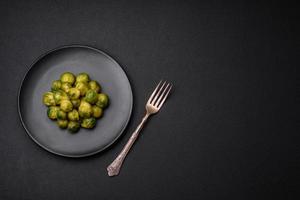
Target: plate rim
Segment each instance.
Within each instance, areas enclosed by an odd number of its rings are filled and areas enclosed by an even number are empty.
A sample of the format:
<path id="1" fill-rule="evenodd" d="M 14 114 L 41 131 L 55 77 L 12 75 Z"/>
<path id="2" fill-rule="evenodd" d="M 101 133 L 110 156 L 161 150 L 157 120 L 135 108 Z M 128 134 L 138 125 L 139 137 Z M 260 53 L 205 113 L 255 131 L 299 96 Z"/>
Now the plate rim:
<path id="1" fill-rule="evenodd" d="M 56 155 L 72 158 L 79 158 L 86 157 L 94 155 L 103 151 L 109 147 L 118 140 L 121 135 L 122 135 L 128 124 L 131 118 L 133 106 L 133 96 L 131 84 L 127 74 L 121 65 L 113 58 L 102 50 L 87 45 L 75 44 L 71 44 L 69 45 L 63 45 L 47 51 L 40 55 L 30 64 L 23 77 L 19 86 L 18 93 L 17 101 L 18 107 L 18 112 L 19 118 L 24 129 L 28 136 L 37 144 L 45 150 Z M 105 56 L 118 66 L 120 67 L 120 68 L 123 72 L 129 84 L 130 94 L 131 100 L 130 107 L 130 111 L 127 118 L 125 123 L 124 123 L 123 127 L 117 136 L 112 141 L 102 148 L 96 151 L 89 153 L 77 155 L 71 155 L 57 152 L 43 145 L 36 139 L 32 136 L 25 123 L 22 116 L 20 108 L 20 97 L 22 89 L 22 87 L 27 76 L 38 61 L 50 54 L 56 51 L 64 49 L 68 49 L 69 48 L 83 48 L 93 50 Z"/>

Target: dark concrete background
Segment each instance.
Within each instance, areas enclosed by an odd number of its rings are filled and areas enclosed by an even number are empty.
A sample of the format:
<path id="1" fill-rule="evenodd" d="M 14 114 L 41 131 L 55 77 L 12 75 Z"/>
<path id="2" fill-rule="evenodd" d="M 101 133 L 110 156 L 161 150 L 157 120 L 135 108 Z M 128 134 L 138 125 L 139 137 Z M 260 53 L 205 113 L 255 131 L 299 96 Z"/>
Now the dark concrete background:
<path id="1" fill-rule="evenodd" d="M 203 199 L 295 199 L 299 189 L 299 133 L 296 128 L 295 86 L 299 64 L 296 59 L 296 45 L 300 43 L 296 36 L 298 21 L 298 7 L 287 2 L 245 1 L 134 1 L 2 1 L 0 3 L 0 72 L 1 89 L 0 126 L 0 200 L 28 199 L 66 199 Z M 128 74 L 134 93 L 134 106 L 132 118 L 122 137 L 106 151 L 91 157 L 79 159 L 70 159 L 54 155 L 42 149 L 27 136 L 18 118 L 17 107 L 17 92 L 22 79 L 29 66 L 38 56 L 51 49 L 67 44 L 80 44 L 93 46 L 106 52 L 117 60 Z M 155 83 L 161 78 L 165 78 L 173 82 L 175 87 L 173 93 L 159 114 L 151 119 L 127 159 L 120 175 L 115 178 L 109 178 L 106 174 L 106 167 L 121 149 L 143 115 L 145 102 Z"/>

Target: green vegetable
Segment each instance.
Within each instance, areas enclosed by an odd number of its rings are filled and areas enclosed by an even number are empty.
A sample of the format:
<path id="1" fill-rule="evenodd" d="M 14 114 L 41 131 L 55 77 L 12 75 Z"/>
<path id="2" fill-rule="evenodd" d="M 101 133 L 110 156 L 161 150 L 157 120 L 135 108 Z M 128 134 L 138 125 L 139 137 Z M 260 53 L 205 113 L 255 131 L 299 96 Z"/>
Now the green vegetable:
<path id="1" fill-rule="evenodd" d="M 92 90 L 88 90 L 86 93 L 85 97 L 85 101 L 87 101 L 89 103 L 94 104 L 96 103 L 98 99 L 98 95 L 96 91 Z"/>
<path id="2" fill-rule="evenodd" d="M 101 108 L 106 108 L 108 106 L 109 100 L 108 96 L 106 94 L 102 93 L 98 94 L 98 101 L 96 103 L 97 106 Z"/>
<path id="3" fill-rule="evenodd" d="M 73 109 L 72 111 L 68 113 L 68 119 L 72 121 L 78 121 L 79 119 L 79 114 L 77 110 Z"/>
<path id="4" fill-rule="evenodd" d="M 60 81 L 63 83 L 68 83 L 72 85 L 75 81 L 75 77 L 72 73 L 68 72 L 66 72 L 62 74 L 60 78 Z"/>
<path id="5" fill-rule="evenodd" d="M 67 113 L 61 110 L 60 109 L 57 113 L 57 119 L 64 120 L 67 118 Z"/>
<path id="6" fill-rule="evenodd" d="M 52 84 L 51 88 L 54 92 L 55 91 L 60 89 L 62 84 L 60 80 L 55 80 L 57 81 L 53 81 Z"/>
<path id="7" fill-rule="evenodd" d="M 73 105 L 70 100 L 62 100 L 60 104 L 60 109 L 65 112 L 69 112 L 73 109 Z"/>
<path id="8" fill-rule="evenodd" d="M 65 129 L 68 127 L 68 120 L 57 120 L 57 124 L 60 128 Z"/>
<path id="9" fill-rule="evenodd" d="M 70 99 L 75 100 L 75 99 L 79 99 L 80 95 L 80 90 L 76 88 L 70 88 L 68 92 L 68 94 L 70 98 Z"/>
<path id="10" fill-rule="evenodd" d="M 92 109 L 93 113 L 93 117 L 95 118 L 99 118 L 103 115 L 103 111 L 102 108 L 101 108 L 97 106 L 93 106 Z"/>
<path id="11" fill-rule="evenodd" d="M 69 91 L 72 87 L 73 86 L 69 83 L 65 82 L 66 83 L 62 83 L 61 88 L 65 93 L 68 93 Z"/>
<path id="12" fill-rule="evenodd" d="M 90 80 L 88 73 L 81 73 L 75 76 L 70 72 L 65 72 L 61 75 L 59 80 L 54 80 L 51 84 L 51 91 L 44 93 L 42 100 L 45 105 L 48 106 L 47 112 L 47 116 L 51 119 L 56 120 L 56 124 L 62 129 L 66 129 L 67 128 L 70 132 L 74 133 L 78 131 L 80 127 L 89 129 L 93 128 L 96 124 L 96 119 L 102 118 L 104 110 L 109 104 L 109 99 L 107 95 L 101 92 L 101 87 L 99 83 L 95 80 Z"/>
<path id="13" fill-rule="evenodd" d="M 60 104 L 62 100 L 68 100 L 69 98 L 65 92 L 61 90 L 57 90 L 59 91 L 55 91 L 54 94 L 54 99 L 56 104 L 58 105 Z"/>
<path id="14" fill-rule="evenodd" d="M 88 84 L 84 82 L 78 82 L 76 83 L 75 84 L 75 88 L 76 88 L 80 91 L 80 95 L 83 96 L 84 96 L 89 89 Z"/>
<path id="15" fill-rule="evenodd" d="M 55 106 L 56 104 L 54 98 L 54 96 L 52 92 L 46 92 L 43 96 L 43 103 L 47 106 Z"/>
<path id="16" fill-rule="evenodd" d="M 90 79 L 88 74 L 86 73 L 81 73 L 79 74 L 78 74 L 76 78 L 76 82 L 83 82 L 88 83 Z"/>
<path id="17" fill-rule="evenodd" d="M 53 120 L 57 119 L 57 112 L 59 111 L 59 107 L 55 106 L 52 106 L 48 108 L 47 113 L 48 117 Z"/>
<path id="18" fill-rule="evenodd" d="M 92 117 L 93 118 L 89 118 L 83 119 L 83 120 L 81 124 L 81 127 L 89 129 L 93 128 L 96 124 L 96 119 Z"/>
<path id="19" fill-rule="evenodd" d="M 89 118 L 92 114 L 92 107 L 89 103 L 85 101 L 81 101 L 81 103 L 78 109 L 80 117 L 85 118 Z"/>
<path id="20" fill-rule="evenodd" d="M 80 126 L 79 122 L 75 121 L 70 121 L 68 124 L 68 130 L 73 133 L 75 133 L 79 130 Z"/>
<path id="21" fill-rule="evenodd" d="M 94 92 L 99 93 L 101 91 L 101 87 L 97 81 L 90 81 L 89 83 L 89 87 L 90 89 L 96 91 Z"/>

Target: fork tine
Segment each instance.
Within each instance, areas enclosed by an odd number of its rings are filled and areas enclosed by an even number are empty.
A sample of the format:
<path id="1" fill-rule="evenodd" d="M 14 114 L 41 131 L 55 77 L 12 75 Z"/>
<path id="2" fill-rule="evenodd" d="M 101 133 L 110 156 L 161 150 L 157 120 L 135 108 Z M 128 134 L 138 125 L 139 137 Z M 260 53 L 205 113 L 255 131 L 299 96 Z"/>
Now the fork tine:
<path id="1" fill-rule="evenodd" d="M 158 107 L 159 103 L 164 96 L 167 90 L 170 85 L 170 83 L 168 83 L 164 89 L 162 93 L 159 94 L 159 96 L 158 100 L 154 103 L 152 104 L 156 107 Z"/>
<path id="2" fill-rule="evenodd" d="M 158 83 L 158 84 L 153 92 L 149 98 L 147 103 L 150 103 L 153 97 L 156 93 L 156 92 L 161 84 L 162 80 Z"/>
<path id="3" fill-rule="evenodd" d="M 158 109 L 160 109 L 163 104 L 168 96 L 170 91 L 171 91 L 173 85 L 171 85 L 168 90 L 161 102 L 159 104 Z"/>
<path id="4" fill-rule="evenodd" d="M 153 101 L 152 99 L 150 103 L 153 105 L 154 105 L 157 99 L 161 94 L 161 92 L 164 87 L 166 83 L 166 81 L 164 81 L 164 82 L 160 87 L 159 91 L 158 91 L 153 99 Z"/>

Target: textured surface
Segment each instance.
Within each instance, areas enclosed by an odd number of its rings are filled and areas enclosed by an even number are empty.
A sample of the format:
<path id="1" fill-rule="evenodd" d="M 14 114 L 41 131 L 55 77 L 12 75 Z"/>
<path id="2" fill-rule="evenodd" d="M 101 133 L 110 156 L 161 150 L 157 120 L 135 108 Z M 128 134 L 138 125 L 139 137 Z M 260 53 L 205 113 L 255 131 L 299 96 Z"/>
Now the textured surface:
<path id="1" fill-rule="evenodd" d="M 9 1 L 1 0 L 0 5 L 0 79 L 1 83 L 0 130 L 0 199 L 6 200 L 33 199 L 42 200 L 129 199 L 206 199 L 300 199 L 292 196 L 299 192 L 299 132 L 295 128 L 296 113 L 295 100 L 295 77 L 299 63 L 296 59 L 297 32 L 299 7 L 288 3 L 241 1 L 148 1 L 54 1 Z M 69 159 L 54 155 L 43 150 L 30 139 L 22 127 L 17 114 L 17 91 L 22 78 L 30 65 L 39 55 L 58 46 L 75 43 L 89 45 L 103 50 L 116 59 L 125 70 L 132 85 L 134 100 L 133 115 L 127 128 L 121 138 L 106 151 L 91 157 L 80 159 Z M 144 114 L 144 104 L 154 86 L 163 77 L 174 83 L 174 91 L 171 95 L 158 115 L 154 116 L 145 127 L 124 164 L 119 176 L 114 178 L 109 178 L 106 173 L 106 167 L 117 155 Z"/>
<path id="2" fill-rule="evenodd" d="M 46 149 L 57 154 L 72 157 L 81 157 L 93 154 L 106 148 L 118 138 L 128 123 L 131 114 L 132 106 L 132 91 L 126 75 L 120 66 L 111 58 L 97 49 L 81 46 L 67 46 L 55 50 L 48 53 L 35 62 L 23 81 L 19 99 L 20 111 L 24 125 L 33 139 L 39 144 Z M 96 127 L 91 130 L 83 129 L 77 134 L 70 134 L 68 131 L 58 128 L 56 124 L 46 116 L 47 108 L 42 102 L 42 97 L 45 92 L 49 91 L 53 80 L 57 80 L 62 73 L 67 71 L 77 74 L 84 72 L 88 73 L 91 79 L 99 81 L 102 87 L 102 92 L 106 93 L 110 98 L 110 105 L 104 112 L 104 117 L 97 121 Z"/>

